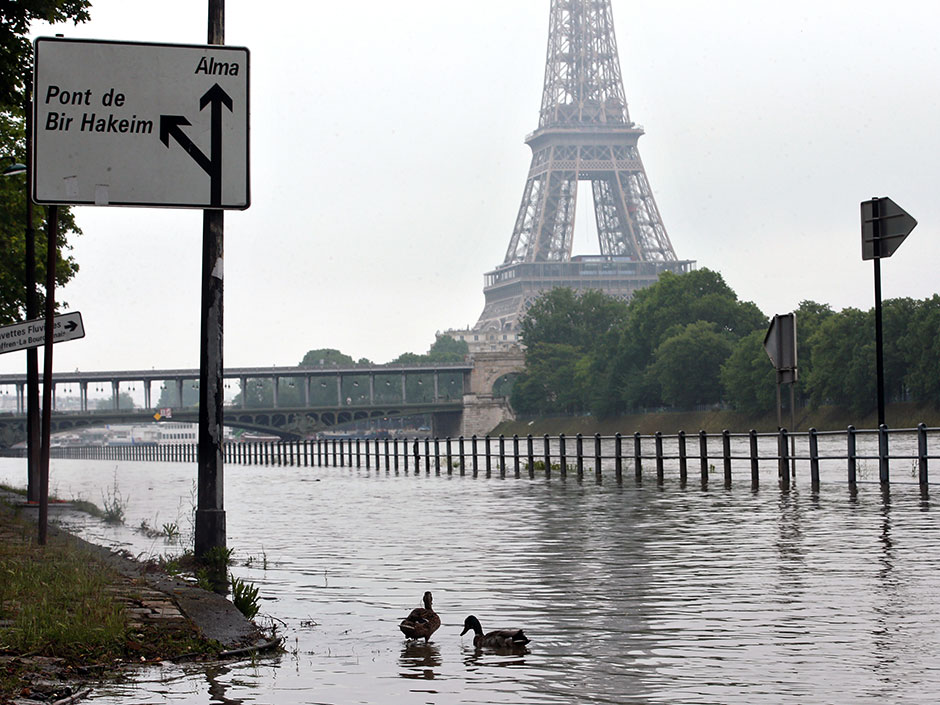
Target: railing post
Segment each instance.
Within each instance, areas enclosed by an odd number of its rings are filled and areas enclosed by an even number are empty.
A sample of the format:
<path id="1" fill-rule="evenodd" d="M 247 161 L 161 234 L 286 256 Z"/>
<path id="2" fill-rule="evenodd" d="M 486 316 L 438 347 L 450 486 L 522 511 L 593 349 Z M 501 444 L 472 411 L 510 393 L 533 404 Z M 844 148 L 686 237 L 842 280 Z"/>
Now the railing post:
<path id="1" fill-rule="evenodd" d="M 488 479 L 491 475 L 491 452 L 490 437 L 487 433 L 484 438 L 485 464 L 485 468 L 486 476 Z"/>
<path id="2" fill-rule="evenodd" d="M 453 472 L 452 453 L 452 444 L 451 437 L 448 436 L 445 441 L 446 454 L 447 470 L 447 474 L 451 476 Z"/>
<path id="3" fill-rule="evenodd" d="M 520 456 L 519 439 L 518 434 L 513 434 L 513 447 L 514 469 L 514 477 L 519 479 L 520 475 Z"/>
<path id="4" fill-rule="evenodd" d="M 679 430 L 677 439 L 679 460 L 679 465 L 680 487 L 685 487 L 687 483 L 688 475 L 687 440 L 685 430 Z"/>
<path id="5" fill-rule="evenodd" d="M 640 432 L 634 432 L 634 455 L 635 477 L 636 484 L 642 483 L 642 460 L 641 437 Z"/>
<path id="6" fill-rule="evenodd" d="M 731 456 L 730 433 L 729 429 L 723 429 L 722 434 L 723 468 L 724 472 L 724 485 L 727 490 L 732 486 L 732 465 Z"/>
<path id="7" fill-rule="evenodd" d="M 534 446 L 532 434 L 527 434 L 527 445 L 528 467 L 529 478 L 534 480 Z"/>
<path id="8" fill-rule="evenodd" d="M 926 424 L 920 423 L 917 428 L 918 444 L 918 457 L 919 479 L 919 484 L 922 490 L 926 490 L 928 486 L 928 462 L 927 439 L 927 429 Z"/>
<path id="9" fill-rule="evenodd" d="M 567 475 L 567 454 L 565 434 L 559 434 L 559 438 L 560 476 L 565 479 Z"/>
<path id="10" fill-rule="evenodd" d="M 576 433 L 576 459 L 577 477 L 579 481 L 583 480 L 583 471 L 584 467 L 583 458 L 583 437 L 581 433 Z"/>
<path id="11" fill-rule="evenodd" d="M 780 428 L 778 436 L 778 474 L 781 489 L 787 493 L 790 489 L 789 460 L 789 448 L 787 440 L 788 434 L 786 428 Z"/>
<path id="12" fill-rule="evenodd" d="M 815 492 L 819 492 L 820 482 L 818 443 L 817 430 L 813 427 L 808 430 L 809 440 L 810 467 L 811 475 L 811 489 Z"/>
<path id="13" fill-rule="evenodd" d="M 751 485 L 753 491 L 759 489 L 759 466 L 758 443 L 757 431 L 754 429 L 749 430 L 749 448 L 751 475 Z"/>
<path id="14" fill-rule="evenodd" d="M 854 491 L 857 486 L 857 444 L 856 429 L 853 425 L 849 425 L 847 429 L 847 465 L 848 481 L 850 490 Z"/>
<path id="15" fill-rule="evenodd" d="M 440 473 L 440 453 L 439 438 L 435 436 L 434 441 L 435 469 L 436 474 L 439 475 Z"/>
<path id="16" fill-rule="evenodd" d="M 345 450 L 344 446 L 346 441 L 344 438 L 340 438 L 338 442 L 339 467 L 345 467 Z"/>
<path id="17" fill-rule="evenodd" d="M 664 466 L 662 433 L 658 430 L 655 434 L 656 475 L 658 485 L 664 484 Z"/>
<path id="18" fill-rule="evenodd" d="M 393 467 L 396 474 L 398 473 L 399 467 L 399 440 L 396 436 L 396 438 L 392 439 L 392 449 Z"/>
<path id="19" fill-rule="evenodd" d="M 544 434 L 543 440 L 544 444 L 543 446 L 545 469 L 546 478 L 551 478 L 551 465 L 550 442 L 549 434 Z"/>
<path id="20" fill-rule="evenodd" d="M 426 475 L 430 475 L 430 438 L 426 436 L 424 440 L 425 452 L 425 469 Z"/>
<path id="21" fill-rule="evenodd" d="M 615 435 L 615 448 L 614 452 L 615 458 L 615 479 L 618 484 L 622 484 L 622 471 L 623 467 L 622 462 L 623 457 L 622 450 L 622 434 L 618 431 Z"/>
<path id="22" fill-rule="evenodd" d="M 459 468 L 460 477 L 465 475 L 465 438 L 461 435 L 458 439 Z"/>
<path id="23" fill-rule="evenodd" d="M 472 470 L 472 474 L 475 479 L 478 475 L 478 440 L 475 434 L 471 438 L 471 454 L 472 458 L 471 462 Z"/>
<path id="24" fill-rule="evenodd" d="M 407 437 L 405 437 L 401 439 L 402 441 L 402 450 L 403 466 L 406 475 L 409 470 L 409 452 L 408 446 Z M 396 442 L 396 452 L 397 450 L 397 440 Z"/>
<path id="25" fill-rule="evenodd" d="M 385 468 L 387 474 L 390 469 L 390 460 L 389 439 L 385 437 L 384 442 L 384 448 Z"/>
<path id="26" fill-rule="evenodd" d="M 499 450 L 499 461 L 500 477 L 505 478 L 506 471 L 505 454 L 505 438 L 503 434 L 500 434 L 498 446 Z"/>
<path id="27" fill-rule="evenodd" d="M 699 434 L 700 456 L 700 472 L 702 489 L 707 488 L 709 480 L 709 471 L 707 441 L 707 434 L 704 430 L 700 430 Z"/>
<path id="28" fill-rule="evenodd" d="M 599 484 L 602 480 L 602 439 L 600 434 L 596 432 L 595 437 L 595 481 Z"/>
<path id="29" fill-rule="evenodd" d="M 882 487 L 886 487 L 889 483 L 889 445 L 888 430 L 886 424 L 881 424 L 878 429 L 879 467 L 879 479 Z"/>
<path id="30" fill-rule="evenodd" d="M 355 447 L 356 459 L 356 467 L 361 469 L 361 442 L 359 438 L 357 438 Z"/>

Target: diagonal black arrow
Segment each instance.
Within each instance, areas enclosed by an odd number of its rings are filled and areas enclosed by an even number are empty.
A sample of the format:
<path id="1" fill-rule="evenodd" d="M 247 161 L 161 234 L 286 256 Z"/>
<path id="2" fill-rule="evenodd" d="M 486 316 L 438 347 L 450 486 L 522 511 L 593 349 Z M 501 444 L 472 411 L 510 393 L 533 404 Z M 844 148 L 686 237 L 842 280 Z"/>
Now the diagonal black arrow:
<path id="1" fill-rule="evenodd" d="M 181 125 L 191 125 L 190 121 L 183 116 L 175 115 L 160 115 L 160 140 L 169 148 L 170 136 L 174 138 L 180 145 L 210 177 L 214 176 L 211 161 L 191 140 L 181 129 Z"/>
<path id="2" fill-rule="evenodd" d="M 200 99 L 200 110 L 210 105 L 210 153 L 208 157 L 202 152 L 182 130 L 182 126 L 192 124 L 186 117 L 178 115 L 160 115 L 159 139 L 169 148 L 171 136 L 210 177 L 210 206 L 220 206 L 222 201 L 222 110 L 223 106 L 233 111 L 233 100 L 218 84 L 214 84 Z"/>
<path id="3" fill-rule="evenodd" d="M 200 110 L 204 109 L 207 104 L 211 106 L 210 114 L 211 118 L 211 135 L 210 162 L 212 166 L 210 174 L 211 181 L 210 194 L 210 205 L 221 205 L 222 195 L 222 109 L 223 105 L 231 111 L 233 110 L 233 102 L 231 98 L 218 84 L 214 84 L 202 97 L 200 101 Z"/>

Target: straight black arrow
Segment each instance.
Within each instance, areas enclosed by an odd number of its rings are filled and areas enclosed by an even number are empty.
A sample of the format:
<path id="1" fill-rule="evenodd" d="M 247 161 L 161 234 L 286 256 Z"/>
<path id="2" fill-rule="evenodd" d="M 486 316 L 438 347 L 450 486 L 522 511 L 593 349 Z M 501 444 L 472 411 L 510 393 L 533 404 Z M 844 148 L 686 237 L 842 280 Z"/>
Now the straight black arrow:
<path id="1" fill-rule="evenodd" d="M 218 84 L 214 84 L 200 99 L 200 110 L 204 109 L 207 105 L 211 106 L 210 113 L 210 155 L 207 157 L 182 130 L 182 126 L 192 124 L 186 117 L 178 115 L 161 115 L 159 132 L 161 141 L 169 148 L 171 136 L 210 177 L 210 206 L 220 206 L 222 202 L 222 110 L 223 106 L 233 111 L 233 100 Z"/>
<path id="2" fill-rule="evenodd" d="M 207 105 L 211 105 L 211 137 L 210 160 L 212 167 L 210 174 L 211 183 L 210 190 L 210 204 L 216 206 L 221 205 L 222 197 L 222 109 L 223 105 L 231 111 L 233 110 L 233 102 L 231 98 L 218 84 L 214 84 L 202 97 L 200 101 L 200 110 L 204 109 Z"/>

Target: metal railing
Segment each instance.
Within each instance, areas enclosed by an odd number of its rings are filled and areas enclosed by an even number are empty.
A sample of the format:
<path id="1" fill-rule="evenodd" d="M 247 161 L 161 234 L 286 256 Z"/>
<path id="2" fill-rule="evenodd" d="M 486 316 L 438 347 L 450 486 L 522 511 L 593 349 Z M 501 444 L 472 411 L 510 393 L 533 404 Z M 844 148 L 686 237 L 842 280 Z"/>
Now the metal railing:
<path id="1" fill-rule="evenodd" d="M 642 483 L 650 476 L 659 485 L 674 477 L 684 487 L 692 478 L 703 487 L 719 482 L 727 489 L 745 480 L 755 490 L 770 477 L 785 491 L 808 471 L 810 488 L 817 491 L 823 482 L 846 482 L 853 490 L 859 483 L 875 482 L 887 487 L 900 472 L 909 472 L 901 481 L 928 487 L 930 462 L 940 459 L 940 430 L 921 424 L 915 428 L 858 430 L 851 426 L 844 431 L 773 432 L 715 433 L 640 434 L 605 436 L 497 436 L 445 438 L 325 438 L 296 441 L 227 442 L 223 448 L 225 463 L 236 465 L 363 468 L 376 471 L 435 474 L 561 478 L 593 476 L 598 483 L 610 475 L 620 484 L 631 471 L 635 482 Z M 64 446 L 51 448 L 52 457 L 59 458 L 143 461 L 197 462 L 197 444 Z M 7 451 L 6 456 L 24 453 Z"/>

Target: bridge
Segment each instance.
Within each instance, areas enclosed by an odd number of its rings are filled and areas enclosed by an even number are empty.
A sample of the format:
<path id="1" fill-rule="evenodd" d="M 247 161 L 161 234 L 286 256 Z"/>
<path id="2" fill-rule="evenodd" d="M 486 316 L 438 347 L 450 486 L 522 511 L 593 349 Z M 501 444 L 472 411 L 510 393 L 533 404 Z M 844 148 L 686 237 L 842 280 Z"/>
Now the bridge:
<path id="1" fill-rule="evenodd" d="M 512 414 L 506 400 L 492 393 L 498 380 L 521 369 L 524 358 L 521 352 L 479 353 L 462 362 L 409 365 L 285 367 L 246 367 L 226 369 L 223 374 L 226 391 L 225 426 L 274 434 L 286 439 L 300 438 L 344 424 L 372 419 L 425 414 L 431 415 L 434 435 L 482 435 Z M 170 410 L 173 421 L 198 422 L 199 369 L 146 370 L 57 372 L 53 374 L 52 405 L 52 432 L 109 424 L 153 422 L 161 410 Z M 16 404 L 13 413 L 0 414 L 0 445 L 9 445 L 25 438 L 26 374 L 0 374 L 0 390 L 14 389 Z M 78 391 L 78 408 L 58 409 L 57 398 Z M 131 391 L 139 397 L 138 385 L 143 393 L 143 407 L 128 408 L 122 401 Z M 90 390 L 107 394 L 92 406 Z M 154 384 L 160 384 L 158 397 L 154 396 Z"/>

